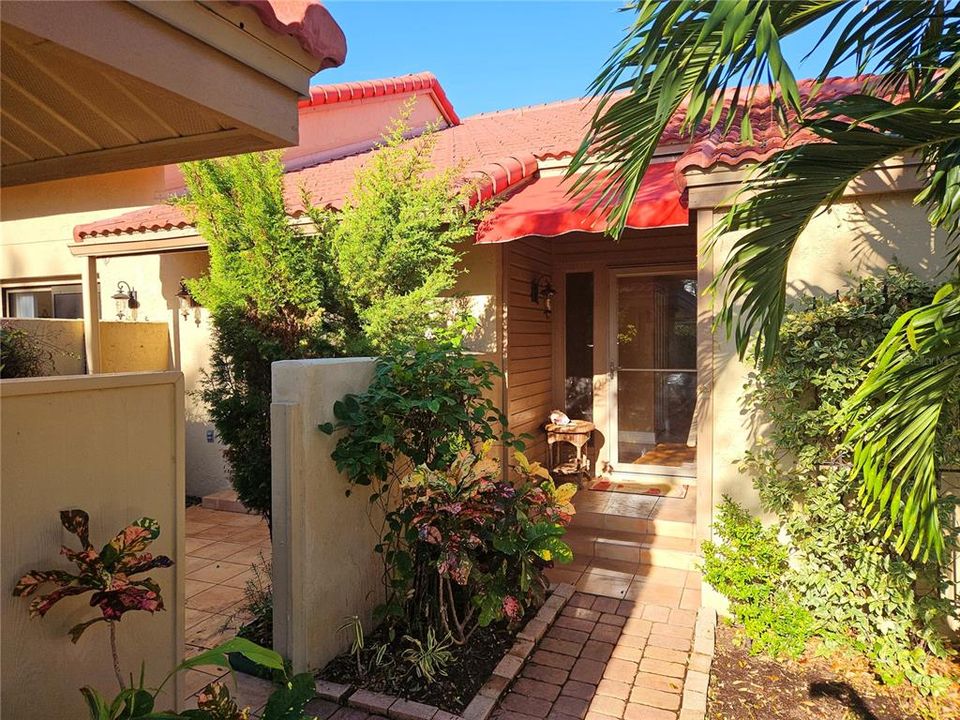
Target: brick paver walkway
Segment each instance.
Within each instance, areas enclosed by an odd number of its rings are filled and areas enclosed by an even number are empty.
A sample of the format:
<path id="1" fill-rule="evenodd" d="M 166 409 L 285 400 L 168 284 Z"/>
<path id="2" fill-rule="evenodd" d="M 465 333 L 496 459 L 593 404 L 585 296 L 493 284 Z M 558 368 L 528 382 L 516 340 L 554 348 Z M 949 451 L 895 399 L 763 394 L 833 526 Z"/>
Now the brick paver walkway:
<path id="1" fill-rule="evenodd" d="M 678 720 L 685 679 L 689 672 L 698 672 L 690 660 L 696 617 L 696 611 L 636 602 L 578 592 L 571 600 L 547 634 L 494 714 L 498 720 L 527 720 L 531 718 L 554 720 Z"/>

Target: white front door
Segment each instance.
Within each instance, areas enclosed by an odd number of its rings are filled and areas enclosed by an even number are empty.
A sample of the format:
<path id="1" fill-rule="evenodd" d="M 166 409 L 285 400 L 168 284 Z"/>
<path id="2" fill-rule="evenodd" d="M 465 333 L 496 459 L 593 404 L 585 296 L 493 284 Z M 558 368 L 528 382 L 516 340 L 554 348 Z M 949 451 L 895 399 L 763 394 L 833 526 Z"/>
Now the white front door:
<path id="1" fill-rule="evenodd" d="M 646 273 L 640 270 L 610 270 L 610 361 L 608 389 L 611 470 L 625 479 L 651 474 L 690 477 L 696 476 L 696 429 L 694 421 L 697 384 L 696 360 L 697 340 L 697 288 L 695 271 Z"/>

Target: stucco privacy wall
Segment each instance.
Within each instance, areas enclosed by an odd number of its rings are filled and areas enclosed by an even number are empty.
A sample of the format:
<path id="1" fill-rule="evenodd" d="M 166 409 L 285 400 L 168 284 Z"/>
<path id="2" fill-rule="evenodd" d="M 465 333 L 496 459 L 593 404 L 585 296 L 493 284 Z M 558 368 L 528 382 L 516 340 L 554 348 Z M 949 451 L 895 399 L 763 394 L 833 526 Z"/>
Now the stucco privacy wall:
<path id="1" fill-rule="evenodd" d="M 166 323 L 101 322 L 100 330 L 101 373 L 132 372 L 156 372 L 171 369 L 168 330 Z"/>
<path id="2" fill-rule="evenodd" d="M 83 320 L 57 319 L 10 318 L 4 320 L 4 325 L 20 330 L 36 338 L 49 354 L 50 369 L 47 375 L 76 375 L 85 373 L 85 354 L 83 329 Z"/>
<path id="3" fill-rule="evenodd" d="M 58 553 L 62 544 L 77 548 L 77 540 L 60 527 L 59 510 L 81 508 L 91 515 L 91 539 L 98 548 L 131 521 L 146 515 L 159 521 L 162 534 L 149 550 L 173 557 L 176 566 L 149 573 L 160 585 L 167 610 L 154 614 L 128 613 L 118 629 L 120 653 L 124 671 L 138 673 L 141 661 L 146 661 L 146 683 L 156 685 L 181 657 L 183 636 L 184 514 L 183 380 L 179 372 L 0 380 L 0 435 L 3 451 L 0 460 L 0 534 L 2 554 L 0 605 L 0 715 L 5 718 L 86 718 L 85 706 L 77 688 L 88 684 L 111 696 L 117 691 L 110 655 L 108 631 L 102 622 L 90 627 L 75 646 L 66 635 L 72 625 L 97 615 L 88 605 L 89 596 L 65 599 L 42 619 L 29 619 L 26 602 L 9 594 L 20 576 L 31 569 L 74 568 Z M 171 685 L 161 707 L 170 707 L 181 692 Z"/>
<path id="4" fill-rule="evenodd" d="M 203 372 L 210 367 L 212 330 L 209 312 L 202 307 L 189 310 L 185 319 L 180 312 L 177 294 L 180 288 L 180 280 L 200 277 L 207 272 L 209 257 L 206 250 L 147 255 L 101 258 L 96 261 L 100 281 L 100 301 L 104 320 L 115 320 L 115 303 L 111 297 L 121 280 L 137 289 L 139 305 L 137 323 L 124 320 L 122 325 L 141 325 L 145 323 L 165 323 L 168 337 L 169 368 L 180 370 L 184 374 L 186 418 L 186 481 L 188 494 L 202 496 L 229 487 L 222 447 L 199 393 Z"/>
<path id="5" fill-rule="evenodd" d="M 271 415 L 274 626 L 274 649 L 291 659 L 295 672 L 320 667 L 350 645 L 349 636 L 337 630 L 347 616 L 358 615 L 367 629 L 372 628 L 372 610 L 383 600 L 382 563 L 373 550 L 378 538 L 370 513 L 369 495 L 361 489 L 347 497 L 348 480 L 336 470 L 331 454 L 338 439 L 319 432 L 318 424 L 334 421 L 333 405 L 347 394 L 365 392 L 373 377 L 374 360 L 370 358 L 349 358 L 274 362 L 273 366 Z"/>
<path id="6" fill-rule="evenodd" d="M 788 270 L 788 300 L 804 292 L 826 295 L 849 285 L 852 277 L 882 273 L 894 260 L 933 281 L 945 263 L 942 241 L 931 230 L 923 208 L 913 207 L 911 193 L 892 193 L 884 195 L 850 197 L 816 216 L 802 235 L 793 253 Z M 725 493 L 754 512 L 760 512 L 759 500 L 749 478 L 738 471 L 738 464 L 761 428 L 752 427 L 749 416 L 743 414 L 743 388 L 752 367 L 739 360 L 733 342 L 720 329 L 713 334 L 711 366 L 713 379 L 712 404 L 712 453 L 699 453 L 698 486 L 706 471 L 712 475 L 712 502 L 709 508 L 702 507 L 711 523 L 714 509 Z M 713 275 L 733 243 L 733 237 L 724 237 L 713 255 L 704 259 L 704 264 Z"/>

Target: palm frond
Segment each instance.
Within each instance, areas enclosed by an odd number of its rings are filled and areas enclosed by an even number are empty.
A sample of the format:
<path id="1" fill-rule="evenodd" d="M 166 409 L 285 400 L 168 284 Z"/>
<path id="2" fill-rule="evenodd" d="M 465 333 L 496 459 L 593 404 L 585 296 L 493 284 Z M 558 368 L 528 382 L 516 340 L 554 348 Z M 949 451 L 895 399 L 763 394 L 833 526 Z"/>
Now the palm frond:
<path id="1" fill-rule="evenodd" d="M 731 334 L 742 357 L 750 348 L 751 342 L 760 365 L 768 365 L 776 353 L 780 325 L 785 311 L 788 261 L 802 231 L 817 213 L 841 196 L 848 184 L 867 170 L 888 159 L 917 153 L 929 164 L 934 176 L 942 174 L 936 189 L 927 188 L 921 195 L 931 206 L 931 217 L 938 216 L 940 224 L 956 227 L 959 213 L 957 168 L 948 166 L 950 158 L 941 156 L 938 149 L 960 141 L 960 111 L 948 100 L 930 99 L 896 104 L 865 95 L 853 95 L 816 107 L 821 117 L 806 124 L 823 142 L 806 143 L 781 152 L 759 165 L 751 179 L 744 184 L 733 207 L 712 231 L 712 248 L 724 233 L 744 231 L 734 242 L 710 289 L 722 291 L 722 305 L 716 320 Z"/>
<path id="2" fill-rule="evenodd" d="M 841 410 L 836 425 L 849 427 L 845 441 L 853 445 L 853 473 L 862 476 L 861 495 L 866 511 L 875 524 L 887 523 L 886 535 L 893 538 L 900 553 L 912 547 L 912 557 L 942 559 L 944 538 L 939 522 L 937 502 L 938 495 L 937 441 L 938 425 L 948 403 L 956 403 L 960 369 L 960 288 L 949 283 L 941 289 L 931 304 L 908 312 L 901 316 L 871 358 L 873 366 L 862 385 Z"/>

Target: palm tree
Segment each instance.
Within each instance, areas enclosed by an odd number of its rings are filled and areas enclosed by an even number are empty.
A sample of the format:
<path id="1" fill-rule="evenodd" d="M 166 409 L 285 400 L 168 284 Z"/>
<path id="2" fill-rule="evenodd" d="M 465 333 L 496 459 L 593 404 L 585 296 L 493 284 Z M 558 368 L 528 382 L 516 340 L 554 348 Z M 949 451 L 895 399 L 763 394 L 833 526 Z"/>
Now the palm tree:
<path id="1" fill-rule="evenodd" d="M 803 229 L 817 212 L 839 199 L 848 183 L 878 163 L 900 156 L 916 158 L 924 184 L 914 200 L 927 208 L 930 225 L 946 230 L 950 267 L 956 272 L 960 233 L 960 34 L 960 9 L 954 0 L 637 0 L 623 9 L 636 17 L 590 89 L 600 99 L 588 133 L 570 168 L 574 191 L 600 186 L 597 204 L 612 205 L 609 231 L 616 236 L 623 228 L 631 202 L 665 127 L 678 111 L 684 114 L 683 131 L 689 139 L 710 131 L 751 140 L 751 109 L 761 86 L 772 95 L 772 104 L 785 130 L 801 131 L 814 140 L 782 150 L 759 164 L 712 236 L 742 230 L 713 283 L 722 301 L 717 321 L 734 338 L 741 357 L 751 350 L 761 367 L 774 358 L 786 305 L 787 263 Z M 931 304 L 905 314 L 875 351 L 869 375 L 838 417 L 852 449 L 853 468 L 860 475 L 864 510 L 877 522 L 884 522 L 899 551 L 941 558 L 945 539 L 938 520 L 937 439 L 946 404 L 956 401 L 955 390 L 960 379 L 960 284 L 947 283 Z M 821 29 L 816 46 L 831 50 L 814 87 L 844 64 L 854 62 L 865 83 L 861 92 L 817 103 L 814 92 L 803 96 L 780 44 L 790 34 Z M 605 160 L 599 167 L 587 162 L 594 157 Z"/>

